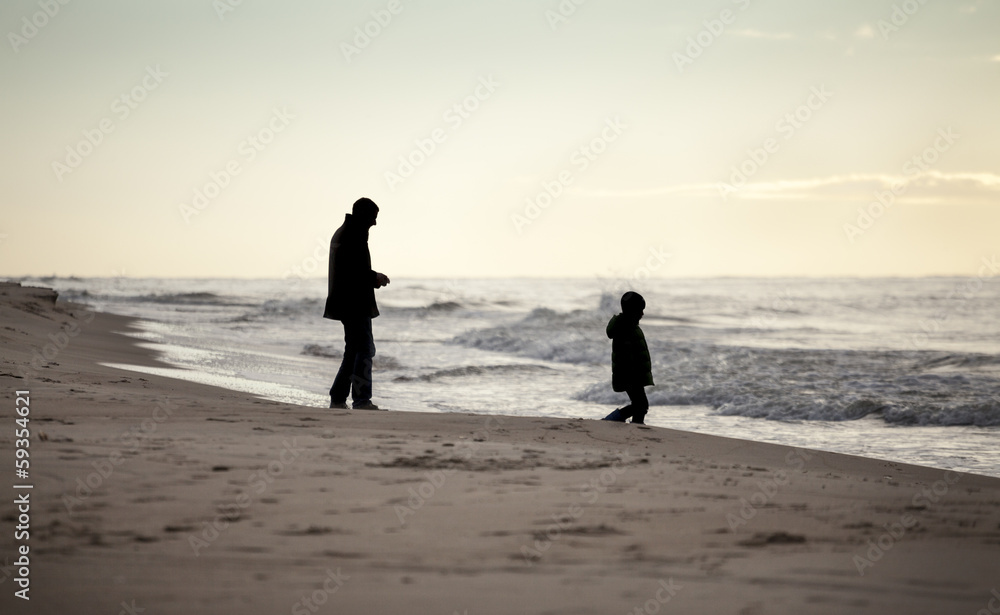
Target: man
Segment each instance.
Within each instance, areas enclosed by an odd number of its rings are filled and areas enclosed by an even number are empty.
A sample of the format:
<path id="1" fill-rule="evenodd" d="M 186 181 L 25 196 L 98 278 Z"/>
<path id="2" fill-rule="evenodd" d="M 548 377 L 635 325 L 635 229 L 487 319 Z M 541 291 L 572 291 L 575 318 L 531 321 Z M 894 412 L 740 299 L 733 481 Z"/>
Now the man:
<path id="1" fill-rule="evenodd" d="M 373 201 L 363 197 L 354 203 L 351 214 L 346 214 L 344 223 L 335 233 L 331 241 L 329 264 L 328 295 L 323 318 L 342 321 L 345 334 L 345 349 L 342 363 L 330 390 L 331 408 L 347 409 L 346 398 L 351 393 L 354 409 L 379 410 L 378 406 L 372 403 L 372 359 L 375 354 L 371 320 L 379 315 L 374 290 L 390 284 L 389 277 L 372 270 L 368 241 L 369 228 L 375 226 L 379 209 Z"/>

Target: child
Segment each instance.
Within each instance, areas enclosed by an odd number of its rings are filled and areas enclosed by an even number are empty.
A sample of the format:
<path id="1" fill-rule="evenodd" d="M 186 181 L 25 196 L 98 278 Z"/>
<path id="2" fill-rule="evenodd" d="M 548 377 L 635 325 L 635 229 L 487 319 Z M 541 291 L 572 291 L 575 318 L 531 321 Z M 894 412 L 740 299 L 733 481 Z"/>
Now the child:
<path id="1" fill-rule="evenodd" d="M 629 291 L 621 297 L 622 313 L 612 317 L 607 326 L 607 336 L 613 340 L 612 349 L 612 387 L 615 392 L 625 391 L 628 395 L 631 403 L 623 408 L 616 409 L 602 420 L 624 422 L 631 416 L 633 424 L 643 424 L 649 406 L 644 387 L 654 385 L 651 372 L 651 359 L 643 333 L 637 324 L 643 315 L 645 304 L 643 297 L 637 293 Z"/>

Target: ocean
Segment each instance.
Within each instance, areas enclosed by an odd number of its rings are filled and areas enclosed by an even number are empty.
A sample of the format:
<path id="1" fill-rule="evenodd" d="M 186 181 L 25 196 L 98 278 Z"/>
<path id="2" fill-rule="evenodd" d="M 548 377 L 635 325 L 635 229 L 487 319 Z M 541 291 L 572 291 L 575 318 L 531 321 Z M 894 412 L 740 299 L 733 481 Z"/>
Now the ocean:
<path id="1" fill-rule="evenodd" d="M 377 293 L 381 314 L 375 321 L 374 402 L 393 411 L 453 412 L 597 419 L 628 400 L 610 387 L 610 343 L 604 329 L 626 289 L 642 293 L 648 305 L 641 325 L 650 349 L 656 386 L 646 388 L 651 405 L 648 425 L 832 451 L 997 476 L 1000 469 L 1000 286 L 993 277 L 900 279 L 397 279 Z M 291 278 L 276 280 L 217 279 L 25 278 L 21 283 L 54 287 L 63 299 L 85 303 L 98 310 L 138 317 L 141 342 L 154 345 L 173 369 L 122 367 L 225 387 L 292 404 L 325 408 L 343 348 L 342 325 L 322 318 L 326 279 Z"/>

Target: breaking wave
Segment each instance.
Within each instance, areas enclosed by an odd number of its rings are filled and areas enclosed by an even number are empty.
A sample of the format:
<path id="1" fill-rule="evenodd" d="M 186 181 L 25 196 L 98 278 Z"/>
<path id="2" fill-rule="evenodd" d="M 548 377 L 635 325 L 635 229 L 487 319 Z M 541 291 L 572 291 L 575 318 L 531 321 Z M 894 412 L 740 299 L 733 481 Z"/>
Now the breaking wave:
<path id="1" fill-rule="evenodd" d="M 414 381 L 431 382 L 445 378 L 477 377 L 487 375 L 503 375 L 523 373 L 532 373 L 554 371 L 553 369 L 545 366 L 524 364 L 467 366 L 439 370 L 418 376 L 399 376 L 393 380 L 400 382 L 409 382 Z"/>
<path id="2" fill-rule="evenodd" d="M 342 347 L 338 347 L 329 345 L 311 344 L 306 344 L 300 353 L 301 355 L 332 359 L 339 361 L 343 359 L 343 354 Z M 395 370 L 402 369 L 402 364 L 393 356 L 377 353 L 373 359 L 373 368 L 381 370 Z"/>
<path id="3" fill-rule="evenodd" d="M 670 325 L 644 328 L 653 363 L 654 388 L 646 389 L 651 405 L 696 405 L 712 407 L 717 414 L 786 421 L 845 421 L 873 417 L 895 425 L 959 425 L 1000 426 L 1000 381 L 995 370 L 981 369 L 1000 365 L 1000 357 L 985 354 L 911 350 L 858 350 L 763 348 L 691 342 L 671 335 L 678 330 Z M 610 378 L 610 342 L 605 335 L 606 301 L 602 299 L 601 309 L 593 311 L 580 310 L 562 313 L 540 307 L 513 324 L 469 331 L 452 338 L 451 343 L 479 349 L 537 359 L 578 364 L 607 365 Z M 573 396 L 581 402 L 621 404 L 627 397 L 612 391 L 609 380 L 591 385 Z"/>

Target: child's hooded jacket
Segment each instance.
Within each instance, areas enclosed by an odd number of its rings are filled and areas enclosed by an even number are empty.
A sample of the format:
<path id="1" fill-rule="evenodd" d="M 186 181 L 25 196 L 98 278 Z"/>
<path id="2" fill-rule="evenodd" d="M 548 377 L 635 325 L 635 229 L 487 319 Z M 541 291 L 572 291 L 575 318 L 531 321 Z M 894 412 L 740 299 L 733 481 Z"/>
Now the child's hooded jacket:
<path id="1" fill-rule="evenodd" d="M 607 336 L 613 340 L 612 349 L 612 387 L 614 391 L 620 392 L 635 386 L 654 386 L 651 371 L 651 359 L 645 339 L 636 319 L 621 313 L 612 317 L 607 326 Z"/>

